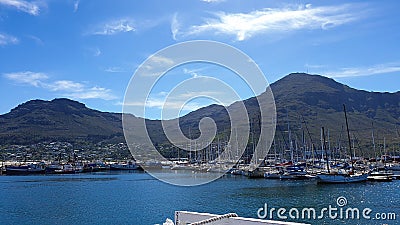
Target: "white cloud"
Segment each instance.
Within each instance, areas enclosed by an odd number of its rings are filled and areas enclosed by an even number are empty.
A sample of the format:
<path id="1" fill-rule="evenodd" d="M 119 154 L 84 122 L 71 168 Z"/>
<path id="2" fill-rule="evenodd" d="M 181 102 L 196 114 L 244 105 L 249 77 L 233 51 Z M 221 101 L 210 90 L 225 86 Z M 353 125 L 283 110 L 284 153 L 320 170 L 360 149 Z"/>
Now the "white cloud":
<path id="1" fill-rule="evenodd" d="M 205 106 L 207 106 L 207 104 L 201 104 L 194 102 L 187 102 L 187 103 L 183 101 L 173 101 L 165 102 L 165 99 L 150 98 L 145 102 L 147 103 L 139 102 L 132 102 L 120 103 L 121 105 L 125 104 L 125 106 L 134 106 L 141 107 L 145 106 L 148 108 L 153 108 L 169 110 L 178 110 L 193 111 Z"/>
<path id="2" fill-rule="evenodd" d="M 161 56 L 151 56 L 150 61 L 152 63 L 157 64 L 168 65 L 172 65 L 174 64 L 174 60 L 173 59 Z"/>
<path id="3" fill-rule="evenodd" d="M 202 2 L 211 3 L 219 3 L 227 1 L 225 0 L 201 0 Z"/>
<path id="4" fill-rule="evenodd" d="M 367 67 L 353 67 L 341 68 L 335 71 L 329 71 L 321 72 L 321 73 L 333 78 L 354 77 L 368 76 L 373 75 L 389 73 L 400 72 L 400 63 L 385 63 L 387 64 L 382 64 L 374 65 Z"/>
<path id="5" fill-rule="evenodd" d="M 48 79 L 48 77 L 47 75 L 43 73 L 39 73 L 28 71 L 22 71 L 24 72 L 7 73 L 3 75 L 8 79 L 12 80 L 18 83 L 30 85 L 37 87 L 41 86 L 43 84 L 44 80 Z"/>
<path id="6" fill-rule="evenodd" d="M 234 96 L 224 91 L 216 90 L 215 91 L 211 90 L 199 90 L 185 91 L 188 90 L 192 90 L 189 88 L 185 88 L 180 91 L 174 92 L 165 92 L 153 93 L 145 100 L 140 100 L 131 98 L 131 100 L 124 102 L 120 102 L 117 104 L 130 108 L 131 112 L 132 113 L 138 116 L 143 116 L 143 108 L 146 108 L 146 112 L 162 113 L 162 119 L 171 119 L 199 109 L 208 106 L 212 104 L 218 104 L 227 106 L 231 104 L 235 101 Z"/>
<path id="7" fill-rule="evenodd" d="M 101 25 L 90 34 L 97 35 L 115 35 L 115 34 L 128 32 L 135 31 L 134 24 L 133 26 L 133 21 L 129 19 L 119 19 L 121 20 L 116 20 L 110 21 L 106 23 Z"/>
<path id="8" fill-rule="evenodd" d="M 222 96 L 224 95 L 220 92 L 214 91 L 187 91 L 187 92 L 179 94 L 175 99 L 189 99 L 197 97 L 206 96 Z M 172 99 L 174 99 L 173 97 Z"/>
<path id="9" fill-rule="evenodd" d="M 85 84 L 68 80 L 61 80 L 50 82 L 49 80 L 48 82 L 49 76 L 43 73 L 39 73 L 28 71 L 23 71 L 25 72 L 6 73 L 4 77 L 15 82 L 32 86 L 40 88 L 53 92 L 59 92 L 59 94 L 64 96 L 79 99 L 97 99 L 112 100 L 118 98 L 113 95 L 111 90 L 101 87 L 89 87 Z"/>
<path id="10" fill-rule="evenodd" d="M 308 64 L 308 63 L 303 66 L 306 67 L 308 70 L 308 68 L 313 69 L 317 69 L 326 68 L 327 66 L 326 65 L 314 64 Z"/>
<path id="11" fill-rule="evenodd" d="M 27 35 L 27 37 L 33 40 L 36 44 L 40 45 L 44 45 L 44 43 L 39 37 L 32 35 Z"/>
<path id="12" fill-rule="evenodd" d="M 1 4 L 17 8 L 19 10 L 27 13 L 33 15 L 39 15 L 40 9 L 36 2 L 31 2 L 20 0 L 0 0 L 0 4 Z"/>
<path id="13" fill-rule="evenodd" d="M 48 88 L 52 91 L 62 91 L 75 92 L 79 92 L 84 91 L 85 86 L 83 84 L 67 80 L 59 80 L 61 81 L 56 81 L 52 83 L 46 84 L 46 88 Z"/>
<path id="14" fill-rule="evenodd" d="M 174 101 L 164 102 L 163 100 L 157 99 L 149 99 L 146 103 L 146 107 L 162 109 L 173 110 L 192 111 L 194 111 L 202 107 L 206 106 L 206 104 L 202 104 L 195 102 Z"/>
<path id="15" fill-rule="evenodd" d="M 166 57 L 158 55 L 153 55 L 149 57 L 147 62 L 143 65 L 140 67 L 143 69 L 143 73 L 141 73 L 141 76 L 158 76 L 160 75 L 167 69 L 175 63 L 173 59 Z"/>
<path id="16" fill-rule="evenodd" d="M 0 32 L 0 45 L 16 44 L 19 42 L 18 38 L 15 37 L 10 35 L 5 34 L 1 34 Z"/>
<path id="17" fill-rule="evenodd" d="M 118 98 L 110 92 L 112 91 L 109 89 L 104 88 L 100 87 L 91 87 L 93 88 L 86 89 L 82 91 L 80 91 L 68 93 L 65 95 L 68 97 L 80 99 L 94 99 L 113 100 Z"/>
<path id="18" fill-rule="evenodd" d="M 80 0 L 76 0 L 74 3 L 74 10 L 73 11 L 74 13 L 78 11 Z"/>
<path id="19" fill-rule="evenodd" d="M 172 37 L 174 40 L 178 40 L 177 39 L 176 37 L 179 31 L 181 25 L 180 24 L 177 18 L 177 13 L 175 13 L 172 18 L 171 25 L 171 29 Z"/>
<path id="20" fill-rule="evenodd" d="M 183 73 L 186 74 L 190 75 L 194 78 L 198 78 L 196 77 L 203 76 L 198 73 L 203 70 L 202 68 L 198 69 L 191 69 L 183 68 Z"/>
<path id="21" fill-rule="evenodd" d="M 282 8 L 267 8 L 246 13 L 231 13 L 221 12 L 213 13 L 214 17 L 205 19 L 203 24 L 191 26 L 184 31 L 179 31 L 182 36 L 198 35 L 207 32 L 214 32 L 215 34 L 234 35 L 237 41 L 242 41 L 261 33 L 268 33 L 285 32 L 306 29 L 328 29 L 354 21 L 359 18 L 361 11 L 356 9 L 356 5 L 347 4 L 331 6 L 313 7 L 309 4 L 305 5 L 300 5 Z"/>
<path id="22" fill-rule="evenodd" d="M 219 96 L 220 102 L 222 97 L 222 105 L 228 105 L 234 102 L 232 96 L 224 95 L 224 93 L 216 91 L 186 91 L 188 92 L 181 93 L 174 96 L 169 96 L 167 92 L 160 92 L 152 95 L 148 98 L 146 102 L 130 102 L 124 103 L 128 106 L 137 106 L 141 107 L 145 106 L 150 108 L 167 109 L 183 109 L 191 108 L 195 110 L 202 107 L 209 105 L 209 101 L 203 102 L 205 101 L 189 101 L 187 100 L 198 98 L 207 98 L 208 95 L 212 100 L 212 96 Z M 166 102 L 167 97 L 168 95 L 168 102 Z"/>
<path id="23" fill-rule="evenodd" d="M 119 73 L 126 72 L 128 71 L 123 68 L 119 67 L 109 67 L 104 70 L 105 72 L 114 73 Z"/>
<path id="24" fill-rule="evenodd" d="M 95 48 L 94 50 L 93 48 L 93 56 L 98 57 L 96 56 L 100 56 L 102 52 L 101 51 L 99 48 Z"/>

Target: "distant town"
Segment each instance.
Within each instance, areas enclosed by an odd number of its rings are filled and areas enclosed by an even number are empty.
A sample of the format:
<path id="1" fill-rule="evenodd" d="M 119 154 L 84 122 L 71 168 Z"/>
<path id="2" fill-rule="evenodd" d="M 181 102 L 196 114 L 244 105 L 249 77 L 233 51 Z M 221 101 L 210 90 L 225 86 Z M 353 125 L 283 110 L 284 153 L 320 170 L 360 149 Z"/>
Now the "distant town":
<path id="1" fill-rule="evenodd" d="M 126 144 L 125 143 L 111 144 L 110 143 L 104 144 L 100 144 L 84 143 L 80 144 L 65 142 L 40 142 L 40 143 L 28 145 L 6 145 L 0 146 L 0 153 L 2 157 L 2 161 L 12 162 L 41 161 L 45 161 L 49 162 L 54 161 L 91 161 L 100 160 L 105 161 L 128 160 L 132 159 L 131 153 L 130 153 Z"/>

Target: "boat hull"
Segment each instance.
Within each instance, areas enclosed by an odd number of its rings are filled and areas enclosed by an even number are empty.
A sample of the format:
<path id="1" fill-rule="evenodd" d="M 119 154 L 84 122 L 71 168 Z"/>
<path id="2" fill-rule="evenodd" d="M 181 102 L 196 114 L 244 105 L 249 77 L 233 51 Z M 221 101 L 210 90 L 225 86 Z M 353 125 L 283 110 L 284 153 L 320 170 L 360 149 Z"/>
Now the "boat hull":
<path id="1" fill-rule="evenodd" d="M 26 166 L 16 167 L 12 166 L 10 167 L 6 167 L 5 171 L 7 175 L 22 175 L 39 174 L 44 174 L 45 172 L 45 170 L 41 168 L 34 168 Z"/>
<path id="2" fill-rule="evenodd" d="M 367 181 L 369 174 L 355 175 L 351 175 L 333 174 L 320 174 L 316 176 L 317 182 L 318 183 L 354 183 Z"/>

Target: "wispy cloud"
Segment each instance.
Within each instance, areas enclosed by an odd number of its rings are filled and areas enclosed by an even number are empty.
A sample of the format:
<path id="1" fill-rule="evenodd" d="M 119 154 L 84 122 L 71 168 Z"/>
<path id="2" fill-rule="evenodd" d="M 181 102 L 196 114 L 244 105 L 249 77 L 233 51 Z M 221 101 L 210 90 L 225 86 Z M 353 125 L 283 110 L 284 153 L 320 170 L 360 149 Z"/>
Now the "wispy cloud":
<path id="1" fill-rule="evenodd" d="M 74 7 L 73 11 L 74 13 L 78 11 L 79 6 L 80 2 L 80 0 L 76 0 L 74 3 Z"/>
<path id="2" fill-rule="evenodd" d="M 19 42 L 18 38 L 15 37 L 7 34 L 1 33 L 0 34 L 0 46 L 2 45 L 17 44 Z"/>
<path id="3" fill-rule="evenodd" d="M 100 56 L 102 52 L 101 51 L 99 48 L 94 48 L 93 51 L 93 56 L 98 57 L 96 56 Z"/>
<path id="4" fill-rule="evenodd" d="M 18 83 L 25 84 L 37 87 L 41 86 L 45 83 L 43 83 L 48 77 L 47 75 L 43 73 L 38 73 L 29 71 L 25 71 L 23 72 L 7 73 L 3 76 Z"/>
<path id="5" fill-rule="evenodd" d="M 58 92 L 65 97 L 69 97 L 79 99 L 95 99 L 112 100 L 117 98 L 113 95 L 111 90 L 101 87 L 93 86 L 95 87 L 90 87 L 83 83 L 67 80 L 49 81 L 50 78 L 47 74 L 28 71 L 19 72 L 9 73 L 3 74 L 4 77 L 17 83 L 18 83 L 44 89 L 53 92 Z"/>
<path id="6" fill-rule="evenodd" d="M 178 40 L 177 39 L 176 37 L 178 33 L 180 28 L 180 24 L 177 18 L 177 13 L 175 13 L 172 18 L 171 23 L 171 29 L 172 37 L 174 40 Z"/>
<path id="7" fill-rule="evenodd" d="M 36 44 L 40 45 L 44 45 L 44 43 L 39 37 L 32 35 L 27 35 L 27 37 L 33 40 Z"/>
<path id="8" fill-rule="evenodd" d="M 114 35 L 120 33 L 130 32 L 135 31 L 135 28 L 131 19 L 121 19 L 117 20 L 113 20 L 103 24 L 97 26 L 91 33 L 93 35 Z"/>
<path id="9" fill-rule="evenodd" d="M 27 13 L 33 15 L 39 15 L 40 9 L 38 4 L 34 2 L 30 2 L 21 0 L 0 0 L 0 4 L 15 8 L 19 10 Z"/>
<path id="10" fill-rule="evenodd" d="M 56 81 L 52 83 L 44 84 L 43 83 L 43 87 L 45 87 L 51 90 L 52 91 L 58 91 L 77 92 L 81 92 L 85 90 L 85 86 L 84 85 L 80 83 L 67 80 L 59 80 L 61 81 Z"/>
<path id="11" fill-rule="evenodd" d="M 174 65 L 174 60 L 170 58 L 159 55 L 151 55 L 145 65 L 142 66 L 142 71 L 143 69 L 141 76 L 158 76 L 160 75 L 167 69 L 171 66 Z"/>
<path id="12" fill-rule="evenodd" d="M 114 100 L 118 98 L 114 95 L 113 95 L 111 90 L 109 89 L 104 88 L 100 87 L 93 87 L 91 88 L 85 89 L 84 91 L 76 92 L 71 92 L 66 94 L 67 98 L 68 97 L 79 99 L 97 99 L 110 100 Z"/>
<path id="13" fill-rule="evenodd" d="M 195 69 L 191 69 L 183 68 L 183 73 L 186 74 L 190 75 L 194 78 L 196 78 L 200 76 L 203 76 L 199 74 L 199 72 L 204 70 L 203 68 Z"/>
<path id="14" fill-rule="evenodd" d="M 212 100 L 204 101 L 187 101 L 195 98 L 200 98 L 202 97 L 207 98 L 207 96 L 218 96 L 222 97 L 222 104 L 228 105 L 234 102 L 233 97 L 217 91 L 188 91 L 186 92 L 177 94 L 173 96 L 168 96 L 168 101 L 166 101 L 168 93 L 166 92 L 160 92 L 152 95 L 148 98 L 146 102 L 126 102 L 125 104 L 128 106 L 136 106 L 141 107 L 145 106 L 149 108 L 154 108 L 172 110 L 180 109 L 181 110 L 188 110 L 192 111 L 211 104 Z M 221 98 L 218 99 L 221 101 Z"/>
<path id="15" fill-rule="evenodd" d="M 181 30 L 174 34 L 176 39 L 178 34 L 184 37 L 186 36 L 197 35 L 208 32 L 211 32 L 218 35 L 233 35 L 237 41 L 241 41 L 246 40 L 258 34 L 265 33 L 287 32 L 306 29 L 310 30 L 317 29 L 330 29 L 359 19 L 362 10 L 358 10 L 358 5 L 353 4 L 349 4 L 330 6 L 313 7 L 309 4 L 305 5 L 299 5 L 281 8 L 267 8 L 246 13 L 229 13 L 223 12 L 211 13 L 215 17 L 210 18 L 206 18 L 203 24 L 191 26 L 185 30 Z M 178 21 L 171 21 L 176 24 Z"/>
<path id="16" fill-rule="evenodd" d="M 168 102 L 166 101 L 167 93 L 165 92 L 161 92 L 153 95 L 148 98 L 146 102 L 125 102 L 125 105 L 128 106 L 142 107 L 144 106 L 148 108 L 154 108 L 162 110 L 167 110 L 166 113 L 168 114 L 172 112 L 176 112 L 176 110 L 187 112 L 194 111 L 201 108 L 209 105 L 213 103 L 213 100 L 191 101 L 187 100 L 197 97 L 206 96 L 210 96 L 223 95 L 223 93 L 210 91 L 189 91 L 191 92 L 182 93 L 175 96 L 169 96 Z M 231 103 L 230 100 L 227 104 Z"/>
<path id="17" fill-rule="evenodd" d="M 219 3 L 227 1 L 225 0 L 201 0 L 202 2 L 211 3 Z"/>
<path id="18" fill-rule="evenodd" d="M 400 63 L 388 63 L 384 64 L 380 64 L 374 65 L 367 67 L 351 67 L 341 68 L 337 70 L 333 71 L 321 71 L 320 73 L 333 78 L 355 77 L 368 76 L 380 74 L 392 73 L 396 72 L 400 72 Z"/>
<path id="19" fill-rule="evenodd" d="M 118 73 L 127 72 L 127 70 L 121 67 L 115 66 L 111 67 L 109 67 L 104 70 L 105 72 L 114 73 Z"/>
<path id="20" fill-rule="evenodd" d="M 188 102 L 188 103 L 181 101 L 173 101 L 165 102 L 164 100 L 160 99 L 150 98 L 146 103 L 146 107 L 153 108 L 163 109 L 172 110 L 178 110 L 193 111 L 205 106 L 207 106 L 194 102 Z"/>
<path id="21" fill-rule="evenodd" d="M 150 62 L 155 64 L 170 65 L 174 64 L 174 60 L 173 59 L 161 56 L 152 56 L 150 60 Z"/>

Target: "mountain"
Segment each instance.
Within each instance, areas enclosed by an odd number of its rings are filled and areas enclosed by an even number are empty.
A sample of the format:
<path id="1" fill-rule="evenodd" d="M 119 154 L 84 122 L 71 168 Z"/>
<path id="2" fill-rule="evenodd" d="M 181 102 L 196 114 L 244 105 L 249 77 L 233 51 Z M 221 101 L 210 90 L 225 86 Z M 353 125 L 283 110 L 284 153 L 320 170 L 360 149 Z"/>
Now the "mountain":
<path id="1" fill-rule="evenodd" d="M 382 147 L 384 137 L 388 144 L 400 143 L 400 137 L 398 127 L 400 124 L 400 92 L 392 93 L 387 93 L 369 92 L 355 89 L 343 84 L 337 82 L 332 79 L 317 75 L 310 75 L 302 73 L 294 73 L 285 77 L 270 86 L 274 94 L 277 108 L 278 122 L 282 130 L 287 130 L 287 122 L 289 119 L 291 130 L 295 130 L 297 138 L 301 139 L 302 131 L 305 126 L 304 121 L 310 131 L 315 143 L 320 144 L 320 129 L 323 125 L 330 133 L 332 144 L 337 144 L 338 140 L 343 141 L 342 145 L 348 146 L 346 134 L 346 130 L 343 108 L 344 103 L 348 114 L 349 127 L 352 138 L 356 140 L 354 144 L 359 150 L 369 152 L 372 148 L 372 133 L 374 130 L 375 143 Z"/>
<path id="2" fill-rule="evenodd" d="M 275 98 L 278 119 L 276 137 L 287 143 L 287 135 L 288 123 L 294 138 L 301 141 L 303 133 L 307 128 L 313 141 L 318 145 L 320 137 L 320 129 L 323 125 L 329 132 L 332 143 L 340 139 L 344 141 L 346 136 L 342 127 L 345 121 L 342 104 L 346 105 L 349 118 L 349 124 L 353 139 L 358 141 L 354 145 L 365 146 L 370 146 L 373 128 L 377 143 L 382 142 L 384 136 L 388 143 L 399 143 L 399 132 L 397 126 L 400 126 L 400 92 L 392 93 L 380 93 L 357 90 L 323 76 L 300 73 L 293 73 L 270 85 Z M 102 112 L 87 108 L 84 104 L 67 99 L 55 99 L 51 101 L 33 100 L 22 104 L 13 109 L 8 113 L 0 116 L 0 143 L 28 143 L 46 140 L 82 141 L 95 142 L 119 142 L 124 141 L 121 120 L 121 114 L 115 113 Z M 223 136 L 228 133 L 230 126 L 229 116 L 225 108 L 218 105 L 211 105 L 190 113 L 180 118 L 179 123 L 185 135 L 194 138 L 199 135 L 198 124 L 203 117 L 208 116 L 216 122 L 219 133 Z M 163 134 L 160 121 L 154 120 L 147 120 L 152 140 L 158 144 L 166 143 L 166 139 Z M 252 120 L 256 122 L 259 109 L 257 101 L 255 97 L 243 101 Z M 234 104 L 227 108 L 232 109 Z"/>
<path id="3" fill-rule="evenodd" d="M 277 127 L 275 139 L 288 149 L 289 143 L 287 130 L 289 125 L 292 138 L 300 143 L 303 138 L 308 142 L 312 141 L 318 148 L 321 144 L 321 126 L 329 135 L 331 146 L 339 145 L 348 146 L 343 104 L 345 104 L 348 115 L 349 127 L 353 146 L 357 151 L 372 152 L 372 133 L 373 131 L 377 149 L 383 153 L 383 139 L 386 139 L 387 147 L 399 146 L 400 142 L 399 128 L 400 124 L 400 92 L 392 93 L 383 93 L 358 90 L 337 82 L 332 79 L 317 75 L 311 75 L 303 73 L 292 73 L 270 85 L 274 95 L 277 113 Z M 230 130 L 228 112 L 222 107 L 210 106 L 190 113 L 180 119 L 183 131 L 187 136 L 190 129 L 192 136 L 198 136 L 198 124 L 202 116 L 208 115 L 216 121 L 220 132 Z M 243 101 L 249 112 L 249 117 L 256 122 L 259 111 L 257 99 L 254 97 Z"/>
<path id="4" fill-rule="evenodd" d="M 115 138 L 122 140 L 123 132 L 122 134 L 121 114 L 102 112 L 88 108 L 83 104 L 76 101 L 61 98 L 50 101 L 38 100 L 32 100 L 22 104 L 13 109 L 7 114 L 0 116 L 0 139 L 2 143 L 27 143 L 48 140 L 52 140 L 69 141 L 74 140 L 95 141 L 97 142 L 105 139 L 109 140 Z"/>

